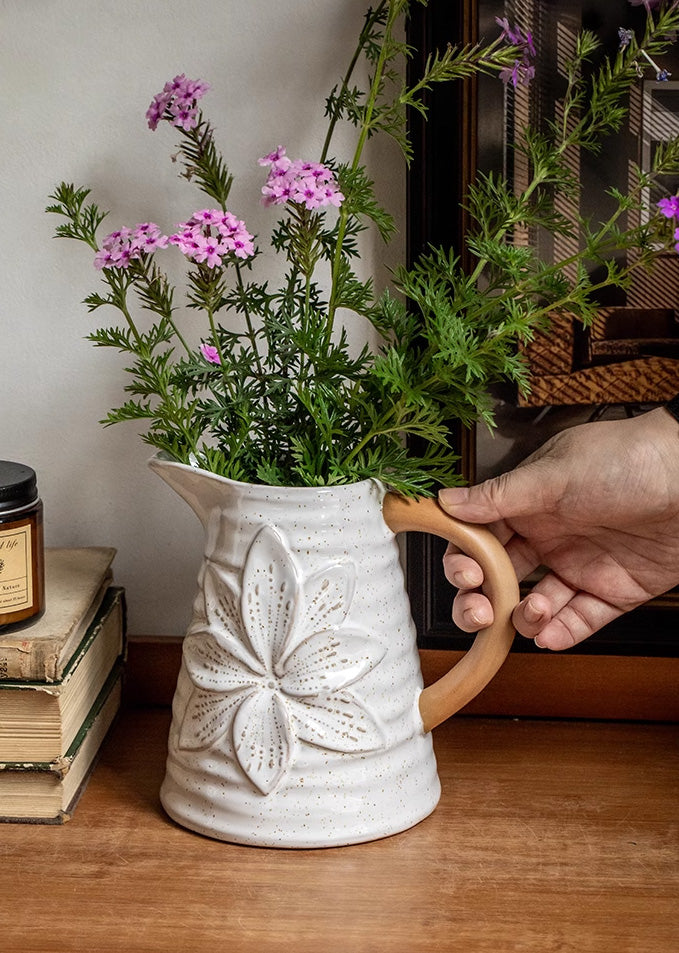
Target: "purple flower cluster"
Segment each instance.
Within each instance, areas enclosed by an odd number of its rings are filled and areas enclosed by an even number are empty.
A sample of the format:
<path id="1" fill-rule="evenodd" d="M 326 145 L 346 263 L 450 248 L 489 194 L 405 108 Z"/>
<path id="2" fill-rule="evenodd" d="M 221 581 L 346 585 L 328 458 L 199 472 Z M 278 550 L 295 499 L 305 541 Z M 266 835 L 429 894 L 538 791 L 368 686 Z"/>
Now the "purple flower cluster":
<path id="1" fill-rule="evenodd" d="M 97 269 L 110 268 L 124 269 L 128 267 L 131 261 L 141 258 L 144 253 L 151 254 L 159 248 L 166 248 L 169 240 L 167 236 L 162 235 L 159 227 L 155 223 L 148 222 L 139 224 L 132 229 L 128 228 L 123 228 L 113 232 L 104 238 L 101 249 L 95 254 L 94 264 Z"/>
<path id="2" fill-rule="evenodd" d="M 178 231 L 169 237 L 169 242 L 177 246 L 186 257 L 198 263 L 204 263 L 211 268 L 221 265 L 225 256 L 232 255 L 240 259 L 246 259 L 254 254 L 253 236 L 247 231 L 244 222 L 229 212 L 224 212 L 220 209 L 204 209 L 194 213 L 187 221 L 178 225 Z"/>
<path id="3" fill-rule="evenodd" d="M 290 202 L 304 206 L 309 210 L 331 205 L 339 208 L 345 196 L 340 191 L 333 172 L 326 165 L 300 160 L 291 160 L 283 147 L 279 146 L 276 150 L 257 160 L 261 166 L 271 166 L 266 183 L 262 190 L 264 206 L 280 205 Z"/>
<path id="4" fill-rule="evenodd" d="M 535 68 L 531 61 L 537 55 L 530 31 L 523 32 L 520 26 L 516 25 L 512 28 L 509 24 L 508 19 L 496 17 L 496 22 L 502 29 L 501 39 L 513 46 L 520 48 L 521 52 L 521 58 L 515 60 L 513 66 L 501 70 L 499 74 L 500 79 L 507 85 L 510 81 L 514 87 L 521 85 L 528 85 L 535 76 Z"/>
<path id="5" fill-rule="evenodd" d="M 160 248 L 176 245 L 185 256 L 198 263 L 206 263 L 209 268 L 221 265 L 224 257 L 231 255 L 243 260 L 254 254 L 253 236 L 247 231 L 244 223 L 231 213 L 216 209 L 204 209 L 194 213 L 188 221 L 177 225 L 178 231 L 170 236 L 162 235 L 159 227 L 153 223 L 141 223 L 133 229 L 123 228 L 112 233 L 103 240 L 101 249 L 95 255 L 94 264 L 97 269 L 110 268 L 124 269 L 128 267 L 131 261 L 138 259 L 144 254 L 151 254 Z"/>
<path id="6" fill-rule="evenodd" d="M 662 215 L 669 219 L 674 219 L 675 222 L 679 222 L 679 195 L 674 195 L 660 200 L 657 205 Z M 679 226 L 674 230 L 675 248 L 679 253 Z"/>
<path id="7" fill-rule="evenodd" d="M 196 127 L 198 120 L 198 112 L 197 103 L 210 88 L 208 84 L 200 80 L 187 79 L 183 73 L 166 83 L 162 91 L 154 97 L 146 113 L 149 128 L 154 131 L 162 119 L 166 119 L 174 125 L 188 131 Z"/>

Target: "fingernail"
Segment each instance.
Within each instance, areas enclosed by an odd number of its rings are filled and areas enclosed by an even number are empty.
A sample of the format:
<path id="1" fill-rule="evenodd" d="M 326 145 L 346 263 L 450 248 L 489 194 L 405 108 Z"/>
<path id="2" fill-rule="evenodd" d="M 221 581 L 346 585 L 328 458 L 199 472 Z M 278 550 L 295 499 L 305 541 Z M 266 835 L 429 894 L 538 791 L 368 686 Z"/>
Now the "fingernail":
<path id="1" fill-rule="evenodd" d="M 469 488 L 465 487 L 452 487 L 439 490 L 438 498 L 442 505 L 458 505 L 466 502 L 469 496 Z"/>
<path id="2" fill-rule="evenodd" d="M 527 621 L 533 623 L 538 621 L 543 617 L 543 613 L 534 603 L 530 598 L 527 598 L 524 603 L 524 616 Z"/>
<path id="3" fill-rule="evenodd" d="M 456 581 L 455 584 L 460 588 L 476 588 L 480 586 L 483 581 L 479 574 L 468 571 L 462 571 L 455 576 Z"/>
<path id="4" fill-rule="evenodd" d="M 465 623 L 470 627 L 481 628 L 487 626 L 489 623 L 489 619 L 481 617 L 473 610 L 467 610 L 464 614 Z"/>

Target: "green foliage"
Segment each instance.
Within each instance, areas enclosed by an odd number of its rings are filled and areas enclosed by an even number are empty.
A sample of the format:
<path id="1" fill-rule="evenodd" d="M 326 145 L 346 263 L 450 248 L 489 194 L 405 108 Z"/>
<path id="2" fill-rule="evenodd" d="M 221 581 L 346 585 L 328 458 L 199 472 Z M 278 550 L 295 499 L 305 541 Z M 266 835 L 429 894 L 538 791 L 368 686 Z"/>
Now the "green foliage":
<path id="1" fill-rule="evenodd" d="M 361 159 L 367 139 L 380 132 L 394 139 L 408 162 L 412 153 L 405 122 L 408 108 L 426 115 L 426 94 L 438 83 L 511 68 L 519 51 L 497 39 L 487 45 L 449 47 L 431 56 L 418 82 L 404 84 L 404 63 L 412 53 L 400 38 L 409 0 L 382 0 L 368 10 L 345 76 L 326 99 L 328 133 L 319 159 L 335 171 L 344 200 L 337 214 L 289 203 L 271 235 L 272 250 L 285 258 L 285 276 L 277 289 L 248 275 L 258 264 L 225 259 L 220 267 L 194 263 L 188 269 L 184 304 L 152 255 L 144 253 L 123 269 L 103 268 L 104 289 L 84 299 L 90 312 L 110 306 L 122 317 L 121 325 L 99 328 L 88 335 L 93 344 L 125 354 L 128 398 L 102 422 L 144 421 L 146 442 L 184 463 L 193 463 L 233 479 L 283 485 L 332 485 L 374 477 L 408 496 L 430 493 L 435 482 L 454 483 L 456 456 L 448 441 L 450 421 L 493 423 L 489 388 L 506 380 L 526 392 L 531 382 L 518 345 L 547 327 L 550 313 L 568 310 L 586 323 L 592 320 L 601 288 L 626 288 L 634 268 L 647 266 L 673 243 L 672 230 L 662 216 L 650 215 L 643 226 L 628 226 L 643 209 L 642 193 L 663 174 L 679 172 L 679 141 L 672 140 L 657 149 L 653 171 L 641 174 L 629 194 L 610 188 L 611 216 L 604 222 L 569 221 L 555 208 L 554 195 L 576 194 L 580 186 L 567 163 L 572 147 L 597 151 L 604 136 L 619 129 L 626 113 L 626 97 L 646 53 L 656 57 L 666 49 L 679 22 L 676 4 L 649 17 L 646 32 L 611 59 L 602 58 L 597 37 L 586 31 L 580 35 L 573 58 L 565 67 L 567 84 L 561 119 L 540 130 L 526 128 L 518 140 L 532 174 L 526 189 L 517 195 L 502 175 L 479 175 L 466 200 L 472 226 L 466 240 L 473 263 L 470 274 L 461 269 L 461 249 L 430 249 L 413 267 L 396 269 L 393 288 L 376 297 L 372 279 L 359 279 L 354 270 L 363 231 L 373 227 L 385 242 L 394 234 L 394 221 L 379 202 Z M 225 210 L 233 179 L 217 147 L 211 125 L 200 113 L 195 128 L 181 133 L 177 155 L 182 175 Z M 55 233 L 98 249 L 97 231 L 106 214 L 88 200 L 90 190 L 63 183 L 55 192 L 48 210 L 64 219 Z M 515 240 L 518 231 L 538 229 L 572 238 L 579 249 L 555 264 L 541 261 L 534 248 Z M 340 317 L 347 310 L 369 321 L 382 342 L 374 349 L 352 350 Z M 334 130 L 341 121 L 354 127 L 357 141 L 350 162 L 329 159 Z M 217 349 L 220 363 L 209 363 L 181 329 L 195 324 L 195 311 L 203 318 L 202 341 Z M 352 78 L 362 62 L 370 79 L 365 87 Z"/>
<path id="2" fill-rule="evenodd" d="M 96 237 L 97 229 L 106 216 L 94 204 L 84 205 L 85 201 L 89 195 L 91 190 L 84 188 L 77 188 L 72 184 L 62 183 L 50 197 L 54 202 L 46 208 L 47 212 L 62 215 L 68 220 L 58 225 L 55 231 L 55 236 L 76 239 L 86 242 L 94 249 L 98 248 Z"/>
<path id="3" fill-rule="evenodd" d="M 215 200 L 221 207 L 225 209 L 233 179 L 215 145 L 213 131 L 200 114 L 196 127 L 191 130 L 183 130 L 183 137 L 179 147 L 179 154 L 185 162 L 182 174 L 187 180 L 192 181 L 207 195 Z"/>

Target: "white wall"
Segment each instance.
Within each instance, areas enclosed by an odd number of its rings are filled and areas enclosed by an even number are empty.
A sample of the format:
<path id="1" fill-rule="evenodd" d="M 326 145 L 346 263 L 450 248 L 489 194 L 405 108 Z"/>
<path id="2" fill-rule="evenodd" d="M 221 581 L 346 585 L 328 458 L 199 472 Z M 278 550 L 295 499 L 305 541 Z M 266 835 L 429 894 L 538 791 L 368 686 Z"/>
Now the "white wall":
<path id="1" fill-rule="evenodd" d="M 97 421 L 122 400 L 122 359 L 111 349 L 96 349 L 82 338 L 94 325 L 81 300 L 99 284 L 86 245 L 51 237 L 57 218 L 43 213 L 50 192 L 62 180 L 91 187 L 97 204 L 112 211 L 105 230 L 150 219 L 168 229 L 194 210 L 198 192 L 178 177 L 169 157 L 176 141 L 168 124 L 151 134 L 143 116 L 152 96 L 177 72 L 208 81 L 213 89 L 203 103 L 236 179 L 231 206 L 265 242 L 271 213 L 257 204 L 263 175 L 255 159 L 282 142 L 293 156 L 317 157 L 324 134 L 323 99 L 345 68 L 363 18 L 364 0 L 199 0 L 191 5 L 178 0 L 4 0 L 0 7 L 0 40 L 3 128 L 0 212 L 2 406 L 0 412 L 0 458 L 24 462 L 36 468 L 46 513 L 47 546 L 110 545 L 117 547 L 116 578 L 128 591 L 130 631 L 134 634 L 182 634 L 187 622 L 202 545 L 202 531 L 192 512 L 145 466 L 151 451 L 138 436 L 139 427 L 130 423 L 103 430 Z M 372 148 L 368 161 L 382 197 L 400 222 L 404 221 L 404 172 L 396 149 L 388 143 Z M 386 253 L 378 239 L 365 245 L 364 269 L 387 281 L 387 267 L 403 257 L 403 228 Z"/>

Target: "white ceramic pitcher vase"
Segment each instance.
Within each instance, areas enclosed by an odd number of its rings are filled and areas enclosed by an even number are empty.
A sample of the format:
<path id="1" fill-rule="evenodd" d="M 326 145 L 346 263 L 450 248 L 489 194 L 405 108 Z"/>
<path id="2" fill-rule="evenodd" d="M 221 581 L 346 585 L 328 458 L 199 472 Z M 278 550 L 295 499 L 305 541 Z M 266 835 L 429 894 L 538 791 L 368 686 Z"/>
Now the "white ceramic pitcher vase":
<path id="1" fill-rule="evenodd" d="M 435 809 L 440 791 L 430 730 L 469 701 L 488 683 L 505 659 L 514 636 L 509 614 L 519 598 L 516 578 L 504 549 L 486 529 L 468 526 L 447 516 L 432 499 L 410 502 L 388 492 L 376 481 L 324 488 L 271 487 L 234 482 L 211 473 L 156 457 L 149 465 L 190 504 L 205 528 L 206 546 L 174 701 L 166 774 L 161 791 L 162 806 L 176 822 L 201 834 L 241 844 L 303 848 L 351 844 L 390 835 L 416 824 Z M 395 534 L 407 530 L 429 531 L 450 540 L 482 563 L 497 621 L 479 634 L 463 659 L 442 679 L 423 690 L 416 640 Z"/>

